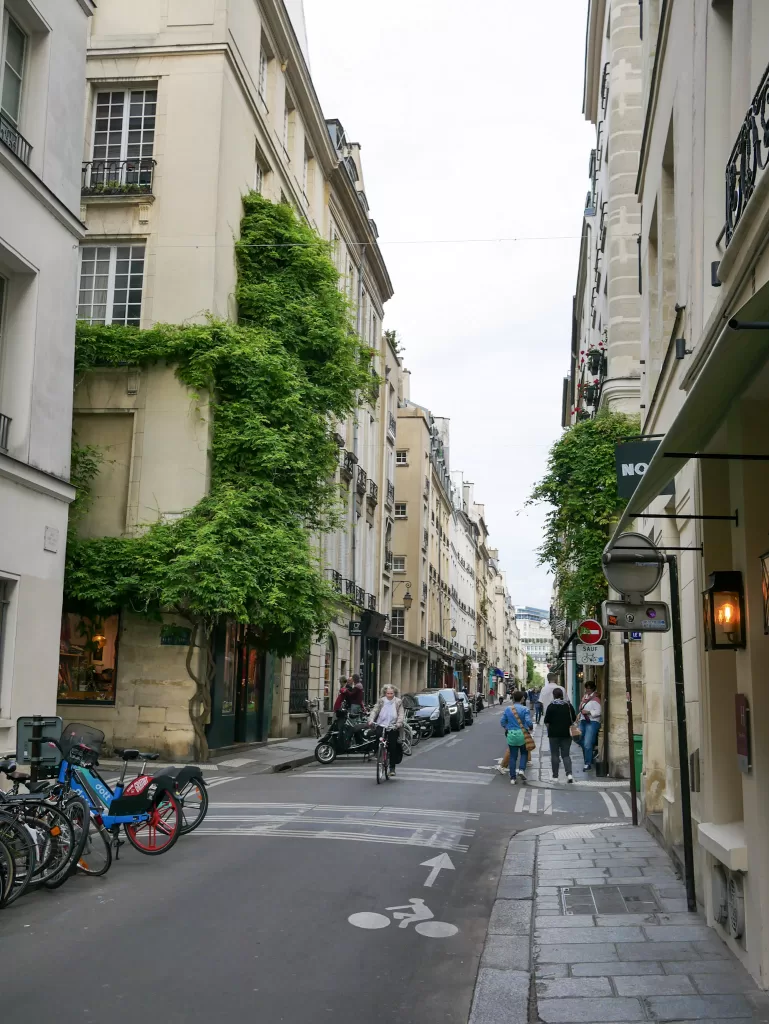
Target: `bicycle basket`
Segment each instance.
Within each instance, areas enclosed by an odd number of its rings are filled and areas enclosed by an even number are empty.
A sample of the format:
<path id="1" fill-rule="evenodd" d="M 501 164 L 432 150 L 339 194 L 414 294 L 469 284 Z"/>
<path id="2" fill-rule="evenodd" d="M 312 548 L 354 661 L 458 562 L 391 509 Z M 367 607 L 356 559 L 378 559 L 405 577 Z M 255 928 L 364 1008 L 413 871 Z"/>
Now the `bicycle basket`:
<path id="1" fill-rule="evenodd" d="M 73 747 L 83 744 L 93 750 L 98 757 L 104 738 L 104 733 L 99 730 L 83 724 L 71 723 L 66 726 L 62 732 L 60 743 L 64 758 L 69 760 L 69 755 Z"/>

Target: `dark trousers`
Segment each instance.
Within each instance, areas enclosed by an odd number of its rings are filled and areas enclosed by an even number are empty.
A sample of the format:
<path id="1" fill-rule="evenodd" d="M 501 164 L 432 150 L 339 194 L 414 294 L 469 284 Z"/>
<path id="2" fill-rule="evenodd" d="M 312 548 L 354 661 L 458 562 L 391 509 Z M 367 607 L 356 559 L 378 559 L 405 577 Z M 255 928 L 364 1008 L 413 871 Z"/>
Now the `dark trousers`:
<path id="1" fill-rule="evenodd" d="M 387 738 L 388 758 L 390 767 L 394 767 L 401 763 L 403 759 L 403 751 L 402 746 L 399 741 L 399 729 L 392 729 L 387 731 Z M 382 730 L 382 726 L 376 726 L 377 737 L 381 736 Z"/>
<path id="2" fill-rule="evenodd" d="M 562 759 L 567 776 L 572 774 L 572 765 L 570 752 L 572 741 L 571 736 L 561 738 L 550 736 L 549 740 L 551 756 L 551 762 L 553 777 L 557 777 L 559 770 L 559 761 Z"/>

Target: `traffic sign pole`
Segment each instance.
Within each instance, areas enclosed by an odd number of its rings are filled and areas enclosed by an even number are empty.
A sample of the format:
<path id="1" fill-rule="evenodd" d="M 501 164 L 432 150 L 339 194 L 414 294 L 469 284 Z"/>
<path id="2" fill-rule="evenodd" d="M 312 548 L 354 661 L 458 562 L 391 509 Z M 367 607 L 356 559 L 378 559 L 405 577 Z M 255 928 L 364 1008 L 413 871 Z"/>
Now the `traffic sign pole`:
<path id="1" fill-rule="evenodd" d="M 638 826 L 638 814 L 637 791 L 635 771 L 632 694 L 631 681 L 630 646 L 630 635 L 626 631 L 623 635 L 624 659 L 626 690 L 626 700 L 630 780 L 630 785 L 632 812 L 632 821 L 634 826 Z"/>

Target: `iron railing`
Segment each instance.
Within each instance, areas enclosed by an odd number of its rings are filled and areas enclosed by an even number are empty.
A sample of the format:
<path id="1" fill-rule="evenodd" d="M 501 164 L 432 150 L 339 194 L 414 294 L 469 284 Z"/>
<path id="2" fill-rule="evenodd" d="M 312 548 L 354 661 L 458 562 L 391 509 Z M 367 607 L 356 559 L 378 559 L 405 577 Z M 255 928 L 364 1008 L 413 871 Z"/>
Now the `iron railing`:
<path id="1" fill-rule="evenodd" d="M 356 590 L 356 584 L 351 580 L 348 579 L 344 581 L 345 585 L 345 593 L 349 596 L 354 598 Z"/>
<path id="2" fill-rule="evenodd" d="M 153 180 L 156 161 L 151 158 L 139 158 L 122 160 L 95 160 L 84 162 L 82 168 L 81 195 L 86 196 L 104 195 L 109 196 L 132 195 L 153 195 Z"/>
<path id="3" fill-rule="evenodd" d="M 30 143 L 23 137 L 14 124 L 0 112 L 0 141 L 16 155 L 24 164 L 29 164 L 32 147 Z"/>
<path id="4" fill-rule="evenodd" d="M 376 611 L 377 605 L 377 601 L 374 595 L 369 594 L 367 597 L 367 605 L 368 609 L 372 611 Z"/>
<path id="5" fill-rule="evenodd" d="M 356 491 L 361 495 L 365 495 L 367 488 L 367 473 L 363 468 L 359 466 L 357 472 Z"/>
<path id="6" fill-rule="evenodd" d="M 387 481 L 387 504 L 391 506 L 394 502 L 395 496 L 395 489 L 394 485 L 391 481 Z"/>
<path id="7" fill-rule="evenodd" d="M 332 570 L 330 574 L 332 584 L 337 592 L 342 593 L 343 591 L 343 578 L 340 572 Z"/>
<path id="8" fill-rule="evenodd" d="M 12 419 L 6 415 L 0 413 L 0 451 L 7 451 L 8 447 L 9 431 Z"/>
<path id="9" fill-rule="evenodd" d="M 769 67 L 767 67 L 743 122 L 726 166 L 726 203 L 725 242 L 728 246 L 758 182 L 769 161 Z"/>
<path id="10" fill-rule="evenodd" d="M 365 600 L 366 596 L 364 588 L 356 586 L 355 591 L 355 603 L 360 607 L 365 607 Z"/>
<path id="11" fill-rule="evenodd" d="M 393 565 L 393 553 L 389 550 L 385 550 L 385 571 L 392 571 Z"/>
<path id="12" fill-rule="evenodd" d="M 422 546 L 423 550 L 427 550 L 428 545 L 429 541 L 429 533 L 427 529 L 423 529 L 423 541 Z"/>
<path id="13" fill-rule="evenodd" d="M 396 434 L 397 424 L 396 418 L 393 414 L 389 414 L 388 423 L 388 431 L 394 438 Z"/>
<path id="14" fill-rule="evenodd" d="M 348 481 L 352 480 L 355 465 L 357 461 L 356 457 L 352 452 L 342 449 L 340 455 L 340 472 L 342 477 Z"/>
<path id="15" fill-rule="evenodd" d="M 369 480 L 369 489 L 367 497 L 369 502 L 373 505 L 377 505 L 378 501 L 378 486 L 373 480 Z"/>

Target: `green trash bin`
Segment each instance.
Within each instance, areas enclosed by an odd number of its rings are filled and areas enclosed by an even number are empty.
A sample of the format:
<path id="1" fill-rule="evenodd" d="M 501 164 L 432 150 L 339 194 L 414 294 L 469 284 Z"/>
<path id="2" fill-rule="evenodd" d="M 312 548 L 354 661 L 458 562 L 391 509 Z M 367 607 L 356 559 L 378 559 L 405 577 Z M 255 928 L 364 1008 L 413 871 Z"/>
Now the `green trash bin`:
<path id="1" fill-rule="evenodd" d="M 640 793 L 641 785 L 641 779 L 643 764 L 643 736 L 635 733 L 633 737 L 634 747 L 634 769 L 635 775 L 636 791 Z"/>

